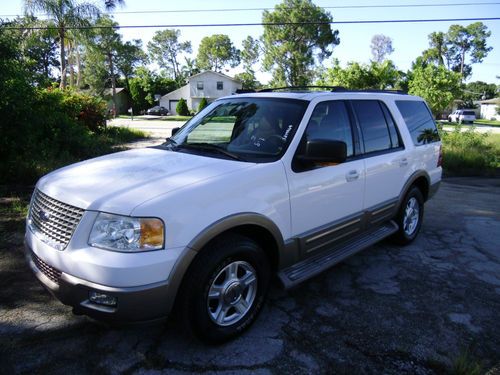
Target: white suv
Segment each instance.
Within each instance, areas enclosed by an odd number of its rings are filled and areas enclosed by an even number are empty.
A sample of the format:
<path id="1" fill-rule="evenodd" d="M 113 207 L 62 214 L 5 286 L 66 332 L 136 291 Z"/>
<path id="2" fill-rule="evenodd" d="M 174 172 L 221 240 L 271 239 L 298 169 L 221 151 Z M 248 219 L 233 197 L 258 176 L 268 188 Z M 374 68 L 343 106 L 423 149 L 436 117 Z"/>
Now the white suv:
<path id="1" fill-rule="evenodd" d="M 435 193 L 441 179 L 441 145 L 434 121 L 426 104 L 421 98 L 398 93 L 378 92 L 356 92 L 338 89 L 334 92 L 264 92 L 235 95 L 217 100 L 188 122 L 161 146 L 116 153 L 71 165 L 48 174 L 37 183 L 30 206 L 25 240 L 28 260 L 36 276 L 53 294 L 77 313 L 114 321 L 135 321 L 150 320 L 167 316 L 175 305 L 179 315 L 198 336 L 207 341 L 224 341 L 240 333 L 252 323 L 263 306 L 272 276 L 276 274 L 287 289 L 320 273 L 353 254 L 389 236 L 402 244 L 412 242 L 421 227 L 425 201 Z"/>
<path id="2" fill-rule="evenodd" d="M 450 122 L 454 122 L 462 124 L 463 123 L 472 123 L 476 120 L 476 116 L 474 111 L 472 110 L 457 110 L 453 112 L 448 116 L 448 121 Z"/>

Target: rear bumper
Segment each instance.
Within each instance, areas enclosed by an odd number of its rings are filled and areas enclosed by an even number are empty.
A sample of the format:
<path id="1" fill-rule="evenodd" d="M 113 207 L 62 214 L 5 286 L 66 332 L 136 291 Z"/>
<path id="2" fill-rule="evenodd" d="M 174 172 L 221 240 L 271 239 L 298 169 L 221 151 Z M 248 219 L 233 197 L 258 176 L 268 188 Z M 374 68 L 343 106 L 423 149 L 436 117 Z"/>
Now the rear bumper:
<path id="1" fill-rule="evenodd" d="M 432 198 L 437 192 L 439 189 L 441 181 L 439 181 L 431 185 L 430 186 L 429 188 L 428 199 Z"/>
<path id="2" fill-rule="evenodd" d="M 28 264 L 39 281 L 49 292 L 66 305 L 72 306 L 76 314 L 83 314 L 99 320 L 118 322 L 133 322 L 153 320 L 166 317 L 172 308 L 177 288 L 171 288 L 168 281 L 131 288 L 105 286 L 87 281 L 59 271 L 35 255 L 25 242 L 25 253 Z M 116 298 L 116 306 L 107 306 L 94 303 L 89 300 L 89 295 L 91 291 L 102 293 Z"/>

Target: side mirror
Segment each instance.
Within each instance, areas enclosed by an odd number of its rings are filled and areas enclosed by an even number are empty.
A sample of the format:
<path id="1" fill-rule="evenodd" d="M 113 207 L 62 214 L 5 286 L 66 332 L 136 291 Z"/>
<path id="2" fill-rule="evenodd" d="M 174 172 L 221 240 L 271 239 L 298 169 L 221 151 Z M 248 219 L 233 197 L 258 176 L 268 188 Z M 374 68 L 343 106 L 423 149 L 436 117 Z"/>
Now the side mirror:
<path id="1" fill-rule="evenodd" d="M 180 129 L 180 127 L 175 127 L 177 128 L 173 128 L 171 134 L 171 136 L 174 136 Z"/>
<path id="2" fill-rule="evenodd" d="M 347 146 L 345 142 L 336 140 L 314 139 L 307 141 L 303 153 L 296 156 L 299 161 L 309 162 L 344 163 L 347 157 Z"/>

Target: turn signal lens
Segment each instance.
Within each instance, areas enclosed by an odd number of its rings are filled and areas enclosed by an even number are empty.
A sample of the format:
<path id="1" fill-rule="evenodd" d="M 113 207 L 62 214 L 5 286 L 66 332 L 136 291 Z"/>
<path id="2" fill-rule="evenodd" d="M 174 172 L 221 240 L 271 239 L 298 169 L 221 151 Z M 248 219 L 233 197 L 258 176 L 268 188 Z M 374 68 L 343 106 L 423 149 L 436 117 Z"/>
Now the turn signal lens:
<path id="1" fill-rule="evenodd" d="M 158 249 L 163 247 L 164 233 L 163 223 L 158 219 L 140 219 L 141 230 L 141 234 L 140 239 L 141 248 L 146 249 Z"/>

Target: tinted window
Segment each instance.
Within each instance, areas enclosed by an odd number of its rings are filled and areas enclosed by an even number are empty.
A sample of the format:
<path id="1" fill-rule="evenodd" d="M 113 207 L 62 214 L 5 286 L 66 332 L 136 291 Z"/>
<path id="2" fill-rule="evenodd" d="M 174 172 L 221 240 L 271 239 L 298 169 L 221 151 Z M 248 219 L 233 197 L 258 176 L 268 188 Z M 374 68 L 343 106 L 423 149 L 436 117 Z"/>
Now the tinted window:
<path id="1" fill-rule="evenodd" d="M 435 142 L 440 140 L 436 126 L 430 112 L 424 102 L 420 101 L 396 101 L 396 104 L 404 119 L 415 145 L 420 145 L 428 143 Z"/>
<path id="2" fill-rule="evenodd" d="M 203 82 L 202 81 L 198 81 L 197 84 L 197 89 L 199 90 L 203 90 L 204 88 Z"/>
<path id="3" fill-rule="evenodd" d="M 328 102 L 323 102 L 317 105 L 314 110 L 308 125 L 305 135 L 307 140 L 316 139 L 337 140 L 344 141 L 347 146 L 347 155 L 348 157 L 353 155 L 353 141 L 350 121 L 345 102 L 341 101 L 332 101 Z"/>
<path id="4" fill-rule="evenodd" d="M 475 112 L 473 111 L 464 111 L 463 114 L 466 115 L 475 115 Z"/>
<path id="5" fill-rule="evenodd" d="M 392 116 L 384 103 L 380 103 L 387 123 L 390 135 L 391 143 L 392 148 L 397 148 L 403 145 L 398 132 L 394 121 L 392 117 Z"/>
<path id="6" fill-rule="evenodd" d="M 362 132 L 365 149 L 365 153 L 367 153 L 391 149 L 392 145 L 391 139 L 386 121 L 381 107 L 378 101 L 372 100 L 361 100 L 357 101 L 351 101 Z"/>
<path id="7" fill-rule="evenodd" d="M 217 90 L 223 90 L 223 83 L 222 81 L 218 81 L 217 84 Z"/>

